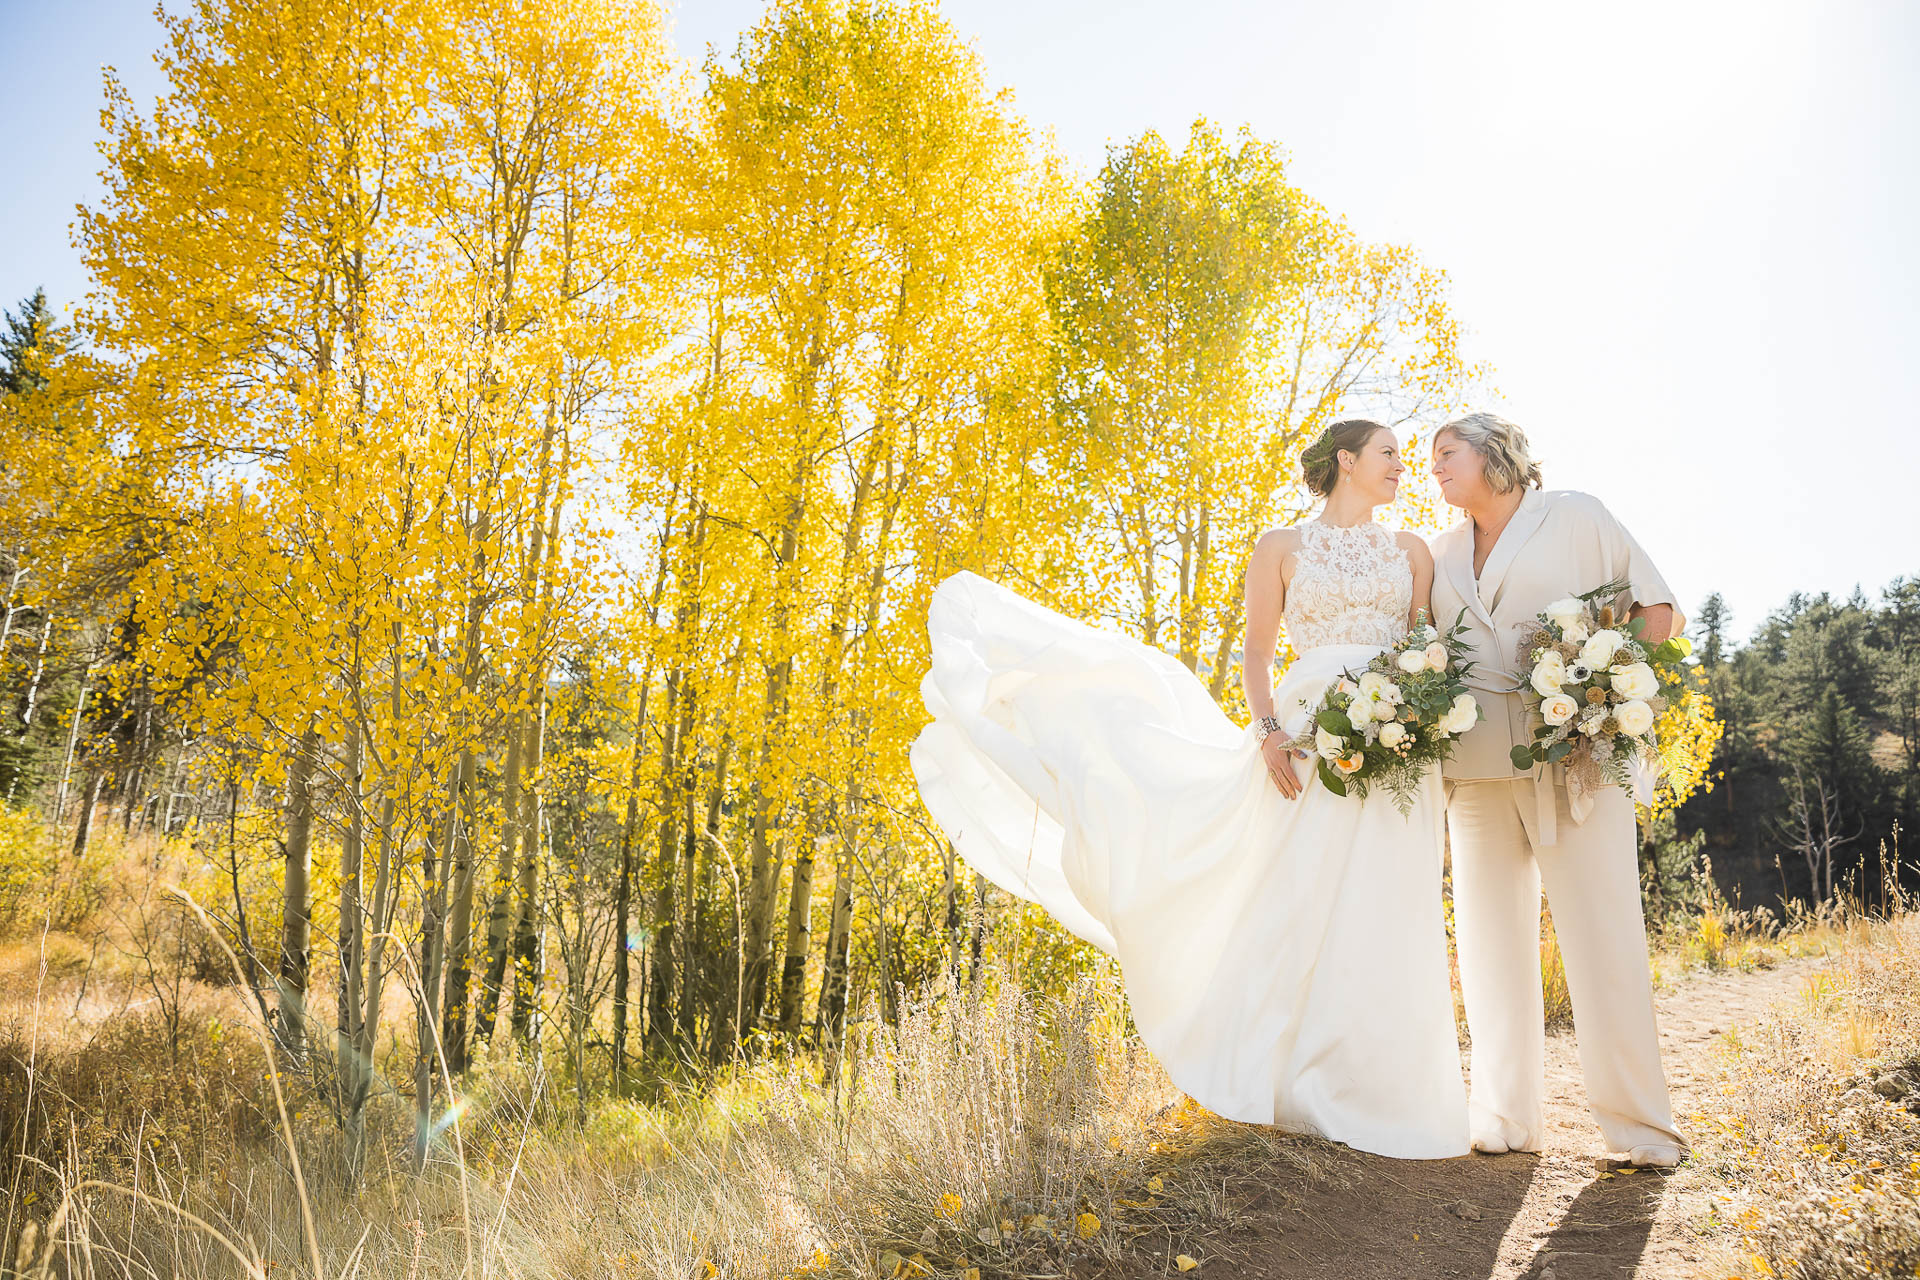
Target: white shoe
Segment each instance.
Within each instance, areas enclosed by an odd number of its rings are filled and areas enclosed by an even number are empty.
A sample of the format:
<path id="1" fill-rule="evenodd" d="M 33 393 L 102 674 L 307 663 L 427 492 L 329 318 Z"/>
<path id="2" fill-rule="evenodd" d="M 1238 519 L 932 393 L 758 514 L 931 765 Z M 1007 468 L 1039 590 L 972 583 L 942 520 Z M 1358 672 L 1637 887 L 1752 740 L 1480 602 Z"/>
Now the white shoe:
<path id="1" fill-rule="evenodd" d="M 1636 1167 L 1670 1168 L 1677 1166 L 1682 1158 L 1682 1152 L 1678 1147 L 1670 1145 L 1648 1145 L 1633 1147 L 1629 1153 L 1629 1162 Z"/>
<path id="2" fill-rule="evenodd" d="M 1508 1152 L 1511 1148 L 1505 1141 L 1497 1137 L 1480 1137 L 1472 1140 L 1471 1149 L 1476 1152 L 1495 1155 Z"/>

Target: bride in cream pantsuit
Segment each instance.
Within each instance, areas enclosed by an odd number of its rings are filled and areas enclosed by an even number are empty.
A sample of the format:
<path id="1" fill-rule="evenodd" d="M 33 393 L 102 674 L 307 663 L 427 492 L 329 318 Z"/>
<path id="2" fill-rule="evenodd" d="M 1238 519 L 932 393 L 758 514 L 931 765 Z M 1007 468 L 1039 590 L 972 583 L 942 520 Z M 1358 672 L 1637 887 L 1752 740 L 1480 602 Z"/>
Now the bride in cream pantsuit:
<path id="1" fill-rule="evenodd" d="M 1486 714 L 1444 765 L 1460 977 L 1471 1040 L 1469 1126 L 1476 1151 L 1538 1150 L 1543 1142 L 1544 1031 L 1538 943 L 1540 893 L 1544 884 L 1565 966 L 1579 1056 L 1591 1109 L 1610 1146 L 1641 1166 L 1677 1164 L 1684 1144 L 1675 1128 L 1660 1058 L 1641 905 L 1634 801 L 1617 786 L 1603 786 L 1581 821 L 1570 812 L 1563 765 L 1516 771 L 1509 749 L 1531 741 L 1531 720 L 1518 690 L 1517 633 L 1552 602 L 1622 578 L 1630 584 L 1619 602 L 1648 623 L 1642 638 L 1656 643 L 1685 624 L 1671 591 L 1642 549 L 1596 498 L 1574 491 L 1543 491 L 1520 428 L 1492 414 L 1473 414 L 1444 425 L 1433 437 L 1434 475 L 1448 501 L 1468 517 L 1434 539 L 1433 612 L 1444 626 L 1463 608 L 1478 665 L 1471 681 Z"/>

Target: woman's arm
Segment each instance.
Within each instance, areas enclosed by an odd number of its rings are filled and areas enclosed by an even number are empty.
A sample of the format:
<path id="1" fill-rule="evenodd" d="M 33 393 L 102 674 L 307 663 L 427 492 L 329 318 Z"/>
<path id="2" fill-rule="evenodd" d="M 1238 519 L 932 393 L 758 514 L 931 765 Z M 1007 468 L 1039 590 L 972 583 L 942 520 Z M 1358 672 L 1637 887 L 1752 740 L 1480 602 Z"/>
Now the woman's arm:
<path id="1" fill-rule="evenodd" d="M 1686 618 L 1679 608 L 1673 592 L 1645 551 L 1612 513 L 1597 499 L 1592 499 L 1596 517 L 1609 546 L 1611 562 L 1624 568 L 1622 575 L 1628 582 L 1629 618 L 1645 618 L 1646 624 L 1638 638 L 1649 646 L 1657 645 L 1684 629 Z"/>
<path id="2" fill-rule="evenodd" d="M 1247 567 L 1244 593 L 1247 614 L 1243 652 L 1243 687 L 1251 714 L 1257 719 L 1274 714 L 1272 668 L 1283 614 L 1289 564 L 1300 543 L 1296 529 L 1270 530 L 1257 541 Z M 1261 740 L 1261 756 L 1277 789 L 1287 799 L 1297 798 L 1302 788 L 1289 753 L 1283 746 L 1283 734 L 1274 733 Z"/>
<path id="3" fill-rule="evenodd" d="M 1255 720 L 1274 714 L 1272 670 L 1284 609 L 1286 584 L 1284 574 L 1287 561 L 1298 544 L 1298 533 L 1290 528 L 1267 531 L 1256 541 L 1246 569 L 1244 591 L 1246 614 L 1243 651 L 1243 688 L 1250 713 Z"/>
<path id="4" fill-rule="evenodd" d="M 1395 536 L 1398 544 L 1408 557 L 1413 575 L 1413 591 L 1407 625 L 1410 630 L 1423 612 L 1430 623 L 1434 620 L 1431 604 L 1431 591 L 1435 569 L 1432 554 L 1424 539 L 1411 532 L 1398 532 Z"/>

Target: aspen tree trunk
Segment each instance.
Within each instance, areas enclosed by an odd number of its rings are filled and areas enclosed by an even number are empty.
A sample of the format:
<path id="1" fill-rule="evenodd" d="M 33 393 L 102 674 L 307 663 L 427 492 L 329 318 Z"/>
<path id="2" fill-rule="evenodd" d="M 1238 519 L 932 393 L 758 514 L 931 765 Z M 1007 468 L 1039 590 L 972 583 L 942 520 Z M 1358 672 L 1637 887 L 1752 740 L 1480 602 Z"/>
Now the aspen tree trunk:
<path id="1" fill-rule="evenodd" d="M 973 878 L 973 908 L 970 912 L 970 950 L 968 975 L 970 987 L 977 990 L 982 968 L 984 942 L 986 931 L 986 908 L 988 881 L 984 875 L 976 872 Z"/>
<path id="2" fill-rule="evenodd" d="M 86 781 L 83 788 L 81 804 L 71 855 L 76 861 L 83 857 L 89 843 L 90 833 L 105 777 L 104 770 L 96 767 L 89 767 L 86 772 Z"/>
<path id="3" fill-rule="evenodd" d="M 851 496 L 839 570 L 839 581 L 829 616 L 820 689 L 820 705 L 831 713 L 838 703 L 840 677 L 845 664 L 847 626 L 853 604 L 856 581 L 861 578 L 856 565 L 865 518 L 878 463 L 889 442 L 885 430 L 875 431 L 862 459 L 860 471 Z M 799 1030 L 804 1002 L 806 969 L 810 958 L 815 845 L 821 830 L 817 806 L 809 806 L 807 822 L 799 839 L 790 888 L 777 1024 L 781 1033 L 791 1035 Z"/>
<path id="4" fill-rule="evenodd" d="M 524 829 L 521 838 L 521 859 L 515 884 L 516 912 L 513 940 L 514 978 L 511 1006 L 511 1031 L 515 1038 L 537 1051 L 540 1029 L 539 988 L 542 980 L 544 931 L 539 894 L 541 862 L 543 810 L 539 788 L 529 786 L 523 808 Z M 531 772 L 537 776 L 542 760 L 548 707 L 542 674 L 539 702 L 529 732 L 528 756 Z"/>
<path id="5" fill-rule="evenodd" d="M 650 914 L 649 950 L 650 958 L 646 1043 L 650 1053 L 669 1049 L 673 1038 L 672 1001 L 676 967 L 674 927 L 675 888 L 674 861 L 679 844 L 677 824 L 681 817 L 680 792 L 684 789 L 679 710 L 683 670 L 676 668 L 667 676 L 661 766 L 657 804 L 660 813 L 655 870 L 655 897 Z"/>
<path id="6" fill-rule="evenodd" d="M 814 856 L 814 842 L 810 830 L 800 838 L 796 851 L 790 894 L 781 979 L 778 1029 L 789 1036 L 799 1030 L 811 933 L 811 898 Z"/>
<path id="7" fill-rule="evenodd" d="M 370 1086 L 372 1065 L 363 1020 L 364 955 L 367 931 L 362 900 L 365 849 L 362 752 L 357 718 L 350 716 L 346 732 L 346 828 L 343 840 L 340 885 L 338 952 L 340 960 L 336 1034 L 337 1104 L 342 1126 L 343 1162 L 350 1185 L 358 1180 L 365 1152 L 364 1109 Z"/>
<path id="8" fill-rule="evenodd" d="M 732 747 L 731 735 L 723 735 L 716 754 L 713 777 L 708 794 L 703 824 L 695 829 L 692 795 L 689 791 L 681 860 L 682 881 L 679 896 L 683 916 L 697 901 L 699 914 L 678 931 L 682 938 L 698 940 L 706 935 L 706 891 L 712 880 L 712 857 L 719 844 L 719 830 Z M 696 1043 L 696 1022 L 700 1006 L 693 983 L 697 973 L 692 947 L 683 943 L 679 950 L 683 961 L 677 1026 L 680 1044 L 690 1047 Z"/>
<path id="9" fill-rule="evenodd" d="M 0 655 L 4 655 L 11 634 L 16 613 L 22 610 L 16 606 L 19 585 L 27 572 L 26 566 L 15 557 L 13 567 L 9 573 L 4 613 L 0 613 Z"/>
<path id="10" fill-rule="evenodd" d="M 140 707 L 133 751 L 133 761 L 126 780 L 122 802 L 122 836 L 130 836 L 135 828 L 139 813 L 144 807 L 144 798 L 148 768 L 148 757 L 152 749 L 152 730 L 154 709 L 152 696 L 144 691 L 137 696 Z"/>
<path id="11" fill-rule="evenodd" d="M 469 1068 L 468 1043 L 469 989 L 475 879 L 473 828 L 476 805 L 476 760 L 470 748 L 461 755 L 460 821 L 453 848 L 452 897 L 448 926 L 447 991 L 443 1016 L 443 1040 L 449 1074 L 458 1078 Z"/>
<path id="12" fill-rule="evenodd" d="M 517 713 L 510 718 L 502 780 L 501 843 L 496 857 L 489 900 L 486 962 L 473 1019 L 473 1039 L 491 1041 L 505 972 L 512 920 L 511 888 L 518 861 L 518 842 L 521 832 L 520 812 L 522 805 L 522 755 L 526 739 L 525 716 Z"/>
<path id="13" fill-rule="evenodd" d="M 40 691 L 44 677 L 46 658 L 53 621 L 51 615 L 43 613 L 37 646 L 27 686 L 20 709 L 20 723 L 16 735 L 24 740 L 30 735 L 34 724 Z M 10 781 L 6 798 L 9 803 L 14 800 L 21 776 L 17 774 Z"/>
<path id="14" fill-rule="evenodd" d="M 816 1023 L 816 1039 L 822 1049 L 830 1053 L 836 1049 L 843 1031 L 851 933 L 852 859 L 849 846 L 843 840 L 836 851 L 835 874 L 829 930 L 824 953 L 821 988 Z"/>
<path id="15" fill-rule="evenodd" d="M 633 946 L 632 914 L 636 863 L 635 848 L 640 836 L 639 792 L 645 758 L 645 741 L 649 726 L 648 712 L 655 655 L 650 649 L 639 683 L 640 697 L 634 730 L 627 803 L 622 829 L 619 878 L 615 898 L 616 915 L 614 944 L 612 1057 L 616 1092 L 625 1087 L 629 1039 L 631 966 Z M 658 611 L 668 577 L 668 556 L 672 533 L 671 520 L 665 520 L 659 536 L 659 562 L 648 610 L 649 623 L 657 623 Z M 646 952 L 652 959 L 645 977 L 650 984 L 659 961 L 654 934 L 649 933 Z M 677 476 L 664 508 L 670 513 L 678 508 L 680 484 Z M 652 1031 L 649 1023 L 643 1034 Z"/>
<path id="16" fill-rule="evenodd" d="M 54 820 L 57 824 L 64 818 L 65 806 L 85 706 L 90 690 L 90 680 L 93 667 L 90 662 L 83 671 L 80 690 L 74 707 L 54 811 Z"/>
<path id="17" fill-rule="evenodd" d="M 277 971 L 275 1034 L 281 1048 L 290 1060 L 299 1061 L 306 1051 L 306 1013 L 311 937 L 311 910 L 310 895 L 313 766 L 319 747 L 317 730 L 310 726 L 303 732 L 290 763 L 288 781 L 287 833 L 284 849 L 282 932 Z"/>
<path id="18" fill-rule="evenodd" d="M 416 1007 L 415 1119 L 414 1172 L 424 1170 L 433 1132 L 432 1118 L 437 1055 L 436 1034 L 440 1021 L 445 926 L 450 874 L 460 833 L 462 798 L 469 755 L 464 751 L 452 769 L 447 794 L 444 829 L 438 848 L 430 841 L 424 851 L 422 873 L 422 923 L 419 964 L 420 990 Z"/>
<path id="19" fill-rule="evenodd" d="M 615 893 L 615 921 L 613 985 L 612 995 L 613 1015 L 611 1054 L 616 1095 L 624 1088 L 626 1076 L 629 1004 L 631 918 L 630 914 L 633 886 L 633 848 L 638 826 L 638 777 L 640 762 L 639 744 L 636 740 L 630 779 L 628 800 L 622 830 L 619 870 Z"/>
<path id="20" fill-rule="evenodd" d="M 571 439 L 563 433 L 554 390 L 549 389 L 539 484 L 528 564 L 533 576 L 527 585 L 539 588 L 533 662 L 527 686 L 533 709 L 526 756 L 530 782 L 523 804 L 513 950 L 515 961 L 511 1013 L 514 1038 L 537 1049 L 539 1036 L 539 989 L 542 977 L 544 932 L 539 894 L 544 812 L 541 776 L 548 705 L 546 662 L 541 650 L 553 610 L 554 575 L 562 501 L 554 494 L 554 476 L 549 464 L 556 435 L 561 443 L 560 476 L 570 472 Z"/>
<path id="21" fill-rule="evenodd" d="M 786 768 L 775 761 L 776 747 L 785 756 L 789 693 L 793 664 L 791 652 L 792 613 L 797 589 L 793 567 L 801 548 L 800 530 L 805 517 L 810 460 L 803 454 L 796 459 L 787 480 L 790 488 L 775 561 L 775 578 L 770 637 L 774 661 L 768 671 L 758 776 L 753 779 L 754 802 L 750 827 L 752 853 L 745 925 L 745 994 L 738 1035 L 757 1023 L 764 1005 L 771 962 L 772 925 L 782 857 L 773 840 L 775 799 L 768 784 L 776 784 L 784 797 Z M 810 417 L 813 406 L 813 371 L 819 363 L 810 360 L 799 397 L 802 421 Z"/>
<path id="22" fill-rule="evenodd" d="M 455 812 L 449 816 L 454 829 L 449 851 L 448 875 L 450 898 L 446 938 L 446 973 L 441 1014 L 441 1040 L 449 1075 L 463 1075 L 467 1067 L 467 1030 L 469 966 L 474 898 L 474 872 L 472 826 L 475 807 L 476 759 L 471 741 L 463 743 L 459 761 Z M 462 674 L 462 693 L 471 699 L 478 681 L 482 627 L 488 603 L 486 592 L 487 543 L 492 531 L 491 511 L 482 509 L 472 521 L 474 551 L 468 587 L 468 610 Z"/>
<path id="23" fill-rule="evenodd" d="M 1217 700 L 1221 697 L 1231 677 L 1237 678 L 1238 669 L 1230 663 L 1234 644 L 1240 636 L 1242 624 L 1241 612 L 1244 601 L 1244 579 L 1236 576 L 1226 606 L 1221 615 L 1221 634 L 1215 653 L 1208 692 Z"/>
<path id="24" fill-rule="evenodd" d="M 961 970 L 962 924 L 956 862 L 956 852 L 952 841 L 948 839 L 945 843 L 943 874 L 944 923 L 948 948 L 948 975 L 957 987 Z"/>

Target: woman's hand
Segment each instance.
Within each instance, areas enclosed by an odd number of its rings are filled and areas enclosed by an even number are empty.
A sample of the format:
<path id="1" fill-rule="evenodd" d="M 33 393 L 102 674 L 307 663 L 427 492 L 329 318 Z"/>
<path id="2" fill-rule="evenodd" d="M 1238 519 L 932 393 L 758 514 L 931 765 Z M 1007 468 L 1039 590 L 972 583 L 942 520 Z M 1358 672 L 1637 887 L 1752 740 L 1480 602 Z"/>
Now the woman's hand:
<path id="1" fill-rule="evenodd" d="M 1290 750 L 1285 746 L 1281 734 L 1271 734 L 1259 744 L 1268 773 L 1284 797 L 1290 799 L 1296 798 L 1304 788 L 1304 784 L 1295 772 L 1294 761 L 1308 756 L 1307 751 L 1296 749 Z"/>

